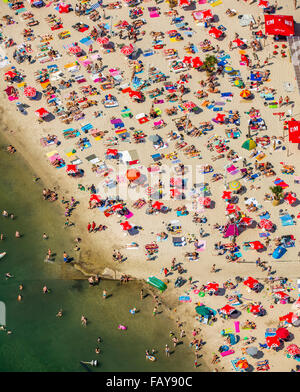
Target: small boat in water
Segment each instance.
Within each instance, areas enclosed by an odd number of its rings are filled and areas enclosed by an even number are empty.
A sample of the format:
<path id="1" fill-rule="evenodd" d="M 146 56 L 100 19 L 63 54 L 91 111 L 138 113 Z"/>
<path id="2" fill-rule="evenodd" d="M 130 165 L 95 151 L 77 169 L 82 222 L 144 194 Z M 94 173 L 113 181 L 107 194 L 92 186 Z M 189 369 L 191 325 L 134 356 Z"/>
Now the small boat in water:
<path id="1" fill-rule="evenodd" d="M 6 254 L 6 252 L 1 252 L 0 255 L 0 259 L 2 259 Z"/>
<path id="2" fill-rule="evenodd" d="M 93 360 L 89 362 L 87 361 L 80 361 L 81 365 L 82 364 L 90 365 L 95 367 L 98 366 L 98 362 L 97 360 Z"/>

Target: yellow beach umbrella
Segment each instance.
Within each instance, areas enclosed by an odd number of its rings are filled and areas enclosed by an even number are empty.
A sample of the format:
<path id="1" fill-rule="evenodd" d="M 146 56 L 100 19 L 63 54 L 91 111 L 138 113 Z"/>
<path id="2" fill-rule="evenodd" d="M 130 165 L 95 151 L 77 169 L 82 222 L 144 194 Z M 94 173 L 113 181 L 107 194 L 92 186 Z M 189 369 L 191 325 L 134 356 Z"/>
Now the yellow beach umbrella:
<path id="1" fill-rule="evenodd" d="M 230 190 L 235 191 L 239 190 L 242 186 L 240 182 L 238 181 L 232 181 L 230 182 L 229 182 L 228 186 Z"/>
<path id="2" fill-rule="evenodd" d="M 251 92 L 249 90 L 245 89 L 241 91 L 240 96 L 243 98 L 249 98 L 251 96 Z"/>

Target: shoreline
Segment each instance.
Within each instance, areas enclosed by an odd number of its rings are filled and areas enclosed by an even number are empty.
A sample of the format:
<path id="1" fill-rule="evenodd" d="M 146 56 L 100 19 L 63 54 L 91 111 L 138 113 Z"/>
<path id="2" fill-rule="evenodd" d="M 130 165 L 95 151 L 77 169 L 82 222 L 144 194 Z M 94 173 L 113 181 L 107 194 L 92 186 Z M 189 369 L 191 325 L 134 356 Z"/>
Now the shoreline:
<path id="1" fill-rule="evenodd" d="M 51 167 L 48 174 L 46 168 L 36 170 L 34 166 L 33 162 L 30 158 L 30 150 L 22 142 L 18 137 L 15 137 L 15 133 L 9 133 L 9 117 L 1 120 L 1 125 L 4 129 L 2 133 L 3 138 L 16 147 L 17 151 L 16 153 L 21 155 L 31 169 L 38 174 L 43 184 L 47 184 L 49 186 L 57 188 L 58 183 L 51 176 Z M 125 270 L 121 272 L 116 269 L 114 270 L 111 265 L 98 267 L 100 270 L 95 269 L 89 270 L 84 268 L 80 263 L 72 262 L 72 267 L 74 268 L 82 274 L 84 280 L 88 276 L 99 274 L 102 280 L 111 280 L 116 282 L 120 280 L 120 276 L 124 273 L 130 274 L 131 280 L 141 283 L 146 292 L 149 292 L 153 295 L 158 295 L 154 288 L 153 288 L 146 283 L 145 279 L 136 277 Z M 180 318 L 181 312 L 177 312 L 177 308 L 175 304 L 171 305 L 170 303 L 174 302 L 173 296 L 173 292 L 168 294 L 168 299 L 165 303 L 161 298 L 161 308 L 166 314 L 169 320 L 174 323 Z M 213 371 L 214 367 L 210 367 L 207 359 L 202 353 L 200 366 L 209 369 L 209 371 Z M 192 330 L 195 326 L 194 322 L 188 318 L 185 322 L 185 328 Z M 0 97 L 0 115 L 3 108 Z M 200 335 L 205 339 L 205 333 Z M 185 339 L 187 345 L 187 337 L 182 338 Z M 81 227 L 84 227 L 83 223 Z M 114 273 L 115 277 L 112 277 Z M 119 274 L 118 277 L 115 275 Z"/>

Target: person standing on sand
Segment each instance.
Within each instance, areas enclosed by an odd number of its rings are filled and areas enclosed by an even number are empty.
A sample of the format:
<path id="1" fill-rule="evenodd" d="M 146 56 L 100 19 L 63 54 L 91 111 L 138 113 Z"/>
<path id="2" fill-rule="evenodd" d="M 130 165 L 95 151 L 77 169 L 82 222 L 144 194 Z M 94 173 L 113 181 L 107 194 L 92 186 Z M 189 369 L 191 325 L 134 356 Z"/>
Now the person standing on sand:
<path id="1" fill-rule="evenodd" d="M 144 297 L 144 293 L 143 289 L 141 289 L 140 294 L 141 301 Z"/>
<path id="2" fill-rule="evenodd" d="M 152 315 L 153 313 L 153 316 L 156 316 L 157 314 L 157 307 L 154 307 L 153 311 Z"/>
<path id="3" fill-rule="evenodd" d="M 69 259 L 68 255 L 64 250 L 63 256 L 63 260 L 66 264 L 69 260 Z"/>
<path id="4" fill-rule="evenodd" d="M 104 289 L 103 291 L 102 298 L 105 299 L 107 298 L 107 291 Z"/>
<path id="5" fill-rule="evenodd" d="M 170 350 L 167 344 L 165 347 L 165 352 L 167 357 L 171 356 L 170 355 Z"/>

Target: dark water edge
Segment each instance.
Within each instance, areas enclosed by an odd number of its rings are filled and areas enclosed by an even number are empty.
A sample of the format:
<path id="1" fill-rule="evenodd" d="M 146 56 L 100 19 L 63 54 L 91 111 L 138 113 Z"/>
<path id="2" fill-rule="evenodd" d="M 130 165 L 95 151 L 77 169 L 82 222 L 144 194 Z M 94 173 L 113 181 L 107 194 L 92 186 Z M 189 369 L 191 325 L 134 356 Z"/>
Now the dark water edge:
<path id="1" fill-rule="evenodd" d="M 86 371 L 79 362 L 98 359 L 100 366 L 89 370 L 101 371 L 193 371 L 194 356 L 186 341 L 178 346 L 170 358 L 166 358 L 164 348 L 167 343 L 172 348 L 172 343 L 169 334 L 170 330 L 177 332 L 174 324 L 164 312 L 156 317 L 151 316 L 154 304 L 151 295 L 141 301 L 139 295 L 141 282 L 131 282 L 125 286 L 113 281 L 101 281 L 99 286 L 89 287 L 87 282 L 72 266 L 62 263 L 62 254 L 64 250 L 73 255 L 74 242 L 71 234 L 64 226 L 64 220 L 58 205 L 43 201 L 41 196 L 42 184 L 33 181 L 33 172 L 19 153 L 10 156 L 5 150 L 6 140 L 0 136 L 0 211 L 4 209 L 15 214 L 14 220 L 0 216 L 0 232 L 6 235 L 5 241 L 0 241 L 0 251 L 6 251 L 7 255 L 0 262 L 0 301 L 5 302 L 7 311 L 7 327 L 14 332 L 10 335 L 0 330 L 0 371 Z M 157 362 L 145 361 L 145 349 L 157 349 Z M 48 247 L 57 254 L 54 263 L 44 263 L 45 257 Z M 87 328 L 82 327 L 80 320 L 82 313 L 88 318 Z M 21 302 L 17 301 L 20 282 L 24 285 Z M 102 300 L 102 292 L 104 288 L 112 295 L 106 300 Z M 52 291 L 48 294 L 41 293 L 44 283 Z M 21 239 L 15 239 L 14 234 L 17 229 L 24 235 Z M 140 311 L 135 315 L 130 315 L 129 310 L 135 306 Z M 121 323 L 128 327 L 128 331 L 120 331 L 117 326 Z M 64 313 L 62 318 L 55 317 L 57 311 L 62 308 Z M 8 271 L 15 277 L 6 281 L 5 276 Z M 44 231 L 50 236 L 48 240 L 41 239 Z M 98 345 L 101 351 L 99 355 L 95 354 L 95 349 Z M 99 335 L 103 340 L 99 345 L 96 340 Z M 201 366 L 196 370 L 201 371 L 206 370 Z"/>

